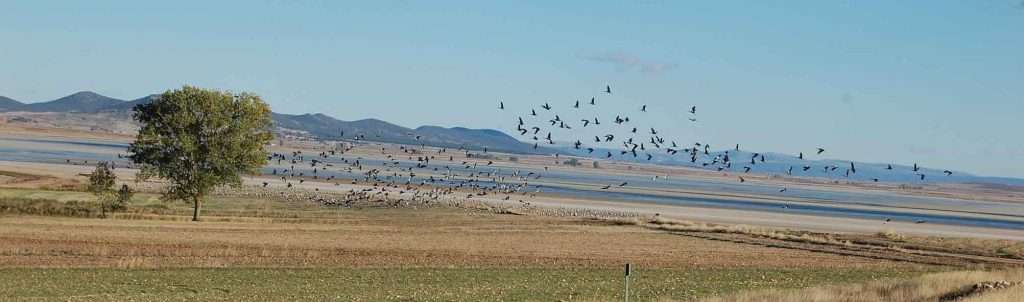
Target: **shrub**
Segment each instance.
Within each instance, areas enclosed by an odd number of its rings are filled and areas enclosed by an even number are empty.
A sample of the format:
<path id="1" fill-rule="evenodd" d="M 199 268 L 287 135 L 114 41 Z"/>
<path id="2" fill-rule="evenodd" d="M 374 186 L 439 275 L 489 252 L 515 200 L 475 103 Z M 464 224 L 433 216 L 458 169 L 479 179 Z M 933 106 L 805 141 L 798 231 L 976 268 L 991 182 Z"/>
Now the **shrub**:
<path id="1" fill-rule="evenodd" d="M 49 199 L 2 198 L 0 198 L 0 213 L 5 213 L 29 215 L 58 216 L 81 217 L 95 217 L 97 210 L 94 204 L 77 201 L 62 202 Z"/>
<path id="2" fill-rule="evenodd" d="M 896 241 L 902 241 L 906 239 L 903 235 L 898 233 L 893 230 L 888 230 L 882 231 L 878 233 L 877 232 L 877 236 L 891 240 Z"/>
<path id="3" fill-rule="evenodd" d="M 107 212 L 115 212 L 127 210 L 127 204 L 131 199 L 133 195 L 132 191 L 127 185 L 123 185 L 119 190 L 115 191 L 114 186 L 116 182 L 116 176 L 111 169 L 112 164 L 108 162 L 99 162 L 96 167 L 93 173 L 89 175 L 88 191 L 95 195 L 101 206 L 101 215 L 106 218 Z"/>

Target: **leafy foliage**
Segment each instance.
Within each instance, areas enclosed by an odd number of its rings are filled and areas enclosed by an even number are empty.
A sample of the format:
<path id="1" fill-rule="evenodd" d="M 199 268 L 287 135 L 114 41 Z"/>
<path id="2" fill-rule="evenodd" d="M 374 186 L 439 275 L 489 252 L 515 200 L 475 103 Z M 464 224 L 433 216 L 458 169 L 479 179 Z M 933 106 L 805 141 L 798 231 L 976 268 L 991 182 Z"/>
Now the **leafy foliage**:
<path id="1" fill-rule="evenodd" d="M 93 172 L 89 176 L 89 182 L 87 190 L 97 196 L 98 198 L 103 199 L 112 192 L 116 181 L 116 176 L 112 170 L 112 164 L 105 161 L 100 161 L 97 165 Z"/>
<path id="2" fill-rule="evenodd" d="M 113 171 L 113 163 L 103 161 L 98 163 L 95 169 L 89 176 L 88 191 L 95 195 L 101 206 L 102 210 L 102 215 L 106 216 L 106 212 L 122 211 L 127 208 L 127 204 L 130 200 L 132 196 L 131 189 L 126 185 L 122 185 L 121 189 L 117 191 L 114 190 L 115 183 L 117 178 Z"/>
<path id="3" fill-rule="evenodd" d="M 170 182 L 162 197 L 168 200 L 182 200 L 195 202 L 193 220 L 198 220 L 201 201 L 214 187 L 222 185 L 240 186 L 242 182 L 241 174 L 256 174 L 267 161 L 265 146 L 273 137 L 270 131 L 271 113 L 269 106 L 257 96 L 249 93 L 234 94 L 226 92 L 186 86 L 181 89 L 166 92 L 149 104 L 142 104 L 135 107 L 133 117 L 143 125 L 134 142 L 129 147 L 130 159 L 141 166 L 139 180 L 157 177 Z"/>
<path id="4" fill-rule="evenodd" d="M 127 205 L 131 200 L 134 195 L 134 193 L 128 185 L 123 184 L 119 190 L 116 193 L 110 203 L 105 204 L 105 207 L 111 211 L 122 211 L 127 209 Z"/>

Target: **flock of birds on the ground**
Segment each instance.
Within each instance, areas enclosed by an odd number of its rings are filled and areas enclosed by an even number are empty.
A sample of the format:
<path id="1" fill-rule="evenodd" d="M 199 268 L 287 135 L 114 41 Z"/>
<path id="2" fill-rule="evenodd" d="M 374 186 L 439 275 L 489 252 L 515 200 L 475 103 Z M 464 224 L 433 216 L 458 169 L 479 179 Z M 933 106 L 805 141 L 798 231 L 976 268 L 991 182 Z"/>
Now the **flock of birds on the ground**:
<path id="1" fill-rule="evenodd" d="M 531 179 L 539 179 L 540 175 L 535 172 L 522 173 L 518 168 L 504 174 L 500 168 L 493 167 L 493 156 L 485 149 L 481 155 L 460 147 L 456 153 L 442 147 L 431 151 L 425 146 L 415 147 L 403 145 L 391 145 L 379 144 L 379 152 L 383 159 L 369 159 L 356 155 L 347 155 L 355 147 L 349 144 L 339 149 L 321 152 L 311 159 L 300 151 L 294 151 L 289 154 L 273 153 L 268 158 L 273 166 L 282 168 L 271 168 L 269 174 L 279 178 L 287 189 L 297 184 L 303 184 L 307 179 L 320 180 L 339 186 L 344 182 L 369 185 L 373 187 L 361 189 L 351 189 L 341 201 L 327 200 L 326 204 L 350 204 L 354 201 L 381 201 L 399 204 L 410 202 L 428 204 L 439 201 L 446 197 L 455 197 L 471 199 L 477 196 L 504 194 L 503 200 L 509 201 L 517 194 L 521 196 L 532 195 L 540 191 L 538 186 L 534 192 L 527 191 Z M 334 171 L 359 176 L 351 179 L 339 179 Z M 516 199 L 525 206 L 530 206 L 528 201 Z M 262 182 L 263 187 L 271 186 L 271 182 Z M 403 166 L 403 161 L 415 162 Z"/>

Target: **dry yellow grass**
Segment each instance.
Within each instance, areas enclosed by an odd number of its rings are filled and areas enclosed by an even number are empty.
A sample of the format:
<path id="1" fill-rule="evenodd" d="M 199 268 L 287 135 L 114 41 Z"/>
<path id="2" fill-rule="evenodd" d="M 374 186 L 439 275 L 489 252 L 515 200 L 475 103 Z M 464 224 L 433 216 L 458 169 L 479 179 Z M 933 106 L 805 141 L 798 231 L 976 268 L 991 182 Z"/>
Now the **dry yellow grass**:
<path id="1" fill-rule="evenodd" d="M 789 241 L 841 245 L 847 245 L 849 242 L 840 241 L 827 234 L 814 234 L 803 232 L 782 231 L 775 229 L 742 225 L 721 225 L 687 221 L 657 218 L 648 222 L 655 229 L 671 231 L 703 232 L 712 233 L 718 233 L 739 234 L 772 239 Z"/>
<path id="2" fill-rule="evenodd" d="M 912 236 L 905 236 L 904 241 L 908 244 L 912 245 L 933 246 L 941 247 L 956 252 L 990 255 L 1008 258 L 1024 259 L 1024 242 L 1018 241 L 975 238 L 960 238 L 938 237 Z"/>
<path id="3" fill-rule="evenodd" d="M 1024 300 L 1024 286 L 1019 285 L 1012 288 L 1004 290 L 994 291 L 980 295 L 976 297 L 965 300 L 965 302 L 1018 302 Z"/>
<path id="4" fill-rule="evenodd" d="M 903 241 L 907 238 L 903 235 L 898 233 L 893 230 L 889 229 L 887 229 L 876 234 L 877 236 L 894 241 Z"/>
<path id="5" fill-rule="evenodd" d="M 852 302 L 863 301 L 867 302 L 890 301 L 908 302 L 921 301 L 938 301 L 950 294 L 983 282 L 1003 281 L 1018 282 L 1024 279 L 1024 270 L 1008 270 L 1006 271 L 978 271 L 935 273 L 907 280 L 889 280 L 850 285 L 816 287 L 794 290 L 772 290 L 748 292 L 722 297 L 703 299 L 702 302 L 750 302 L 797 301 L 820 302 Z M 968 301 L 1021 301 L 1021 296 L 1013 296 L 1022 291 L 1022 285 L 1010 289 L 989 291 L 976 296 L 967 296 Z"/>
<path id="6" fill-rule="evenodd" d="M 332 209 L 294 205 L 268 205 L 293 218 L 210 216 L 202 224 L 186 221 L 175 215 L 129 214 L 110 219 L 33 216 L 0 216 L 0 281 L 18 285 L 0 290 L 0 295 L 29 301 L 42 297 L 58 299 L 89 294 L 93 301 L 130 300 L 235 300 L 239 294 L 251 294 L 250 300 L 291 301 L 297 292 L 308 293 L 311 300 L 404 300 L 399 297 L 416 297 L 420 300 L 545 301 L 588 299 L 592 301 L 618 300 L 621 265 L 627 262 L 637 265 L 635 301 L 667 297 L 684 300 L 753 288 L 795 288 L 829 283 L 858 282 L 890 277 L 917 275 L 934 267 L 809 251 L 680 236 L 627 223 L 563 217 L 500 215 L 485 211 L 448 208 Z M 178 284 L 196 272 L 212 281 L 188 285 L 197 292 L 165 291 L 167 282 Z M 221 213 L 243 214 L 251 212 L 231 210 L 254 201 L 216 199 L 209 205 Z M 325 278 L 344 281 L 310 289 L 305 280 Z M 138 281 L 127 285 L 116 282 L 129 279 Z"/>
<path id="7" fill-rule="evenodd" d="M 787 249 L 755 246 L 672 235 L 653 230 L 580 219 L 502 215 L 451 209 L 369 209 L 365 210 L 344 210 L 329 223 L 287 223 L 256 221 L 234 221 L 216 222 L 216 217 L 199 224 L 185 221 L 60 218 L 54 217 L 0 217 L 0 266 L 36 267 L 40 266 L 79 267 L 105 266 L 122 267 L 205 266 L 305 266 L 328 265 L 358 266 L 507 265 L 524 266 L 547 265 L 580 265 L 604 267 L 616 267 L 627 261 L 648 267 L 703 267 L 708 268 L 751 267 L 894 268 L 911 266 L 891 262 Z"/>

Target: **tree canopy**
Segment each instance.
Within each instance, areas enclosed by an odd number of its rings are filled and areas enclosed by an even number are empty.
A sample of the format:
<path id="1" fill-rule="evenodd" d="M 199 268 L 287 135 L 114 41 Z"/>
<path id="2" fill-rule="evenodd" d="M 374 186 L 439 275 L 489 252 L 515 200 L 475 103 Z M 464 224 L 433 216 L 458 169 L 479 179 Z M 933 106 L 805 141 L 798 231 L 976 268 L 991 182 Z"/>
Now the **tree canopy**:
<path id="1" fill-rule="evenodd" d="M 215 187 L 223 185 L 241 186 L 243 174 L 257 174 L 267 160 L 266 144 L 272 139 L 270 108 L 259 96 L 248 93 L 235 94 L 228 92 L 185 86 L 180 89 L 165 92 L 151 103 L 138 105 L 134 109 L 134 118 L 142 125 L 135 140 L 129 147 L 129 158 L 140 167 L 139 180 L 156 177 L 166 180 L 168 185 L 163 195 L 164 199 L 194 201 L 193 220 L 198 221 L 202 199 Z"/>

